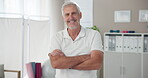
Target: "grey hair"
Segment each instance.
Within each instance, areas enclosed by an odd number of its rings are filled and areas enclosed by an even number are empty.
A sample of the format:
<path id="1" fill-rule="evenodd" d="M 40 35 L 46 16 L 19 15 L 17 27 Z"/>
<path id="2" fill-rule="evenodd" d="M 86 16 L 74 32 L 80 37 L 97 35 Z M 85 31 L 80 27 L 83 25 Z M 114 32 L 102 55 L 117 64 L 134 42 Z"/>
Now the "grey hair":
<path id="1" fill-rule="evenodd" d="M 61 11 L 63 16 L 64 16 L 64 12 L 63 11 L 65 7 L 65 6 L 72 5 L 76 6 L 76 8 L 80 14 L 80 7 L 79 6 L 76 2 L 70 1 L 67 2 L 65 2 L 62 6 Z"/>

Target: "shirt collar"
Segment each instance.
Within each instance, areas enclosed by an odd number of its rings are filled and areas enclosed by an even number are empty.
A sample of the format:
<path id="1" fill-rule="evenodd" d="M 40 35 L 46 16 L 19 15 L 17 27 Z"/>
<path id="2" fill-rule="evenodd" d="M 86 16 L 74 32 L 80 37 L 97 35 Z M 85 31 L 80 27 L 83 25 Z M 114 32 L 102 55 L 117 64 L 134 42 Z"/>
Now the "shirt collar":
<path id="1" fill-rule="evenodd" d="M 80 32 L 77 37 L 76 39 L 80 38 L 85 36 L 85 27 L 84 29 L 81 25 L 81 29 Z M 64 38 L 72 39 L 70 38 L 72 37 L 70 37 L 68 32 L 67 29 L 68 28 L 66 28 L 63 33 L 64 33 Z"/>

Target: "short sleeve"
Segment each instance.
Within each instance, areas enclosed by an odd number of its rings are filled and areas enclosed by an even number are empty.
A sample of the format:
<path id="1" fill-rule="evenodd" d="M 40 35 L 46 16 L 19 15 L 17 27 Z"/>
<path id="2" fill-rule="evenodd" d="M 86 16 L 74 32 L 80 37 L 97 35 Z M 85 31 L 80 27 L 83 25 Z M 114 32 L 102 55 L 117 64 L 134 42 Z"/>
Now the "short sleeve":
<path id="1" fill-rule="evenodd" d="M 101 36 L 99 32 L 96 32 L 93 38 L 91 47 L 91 51 L 94 50 L 99 50 L 103 52 L 103 48 Z"/>
<path id="2" fill-rule="evenodd" d="M 57 49 L 60 49 L 61 51 L 60 40 L 61 40 L 59 36 L 58 35 L 57 33 L 56 35 L 54 35 L 51 39 L 49 47 L 49 52 L 50 54 L 53 50 Z"/>

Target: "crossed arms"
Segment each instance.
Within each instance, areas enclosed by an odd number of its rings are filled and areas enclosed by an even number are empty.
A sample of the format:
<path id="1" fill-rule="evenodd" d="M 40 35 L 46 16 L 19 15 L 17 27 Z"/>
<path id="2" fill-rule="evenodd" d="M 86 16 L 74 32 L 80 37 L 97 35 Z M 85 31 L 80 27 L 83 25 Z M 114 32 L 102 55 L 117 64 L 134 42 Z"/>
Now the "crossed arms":
<path id="1" fill-rule="evenodd" d="M 51 53 L 49 53 L 49 59 L 50 57 L 52 67 L 58 69 L 70 69 L 85 70 L 96 70 L 101 68 L 103 59 L 103 52 L 102 52 L 98 50 L 94 50 L 90 52 L 92 53 L 86 55 L 72 56 L 65 56 L 65 54 L 60 50 L 57 49 L 55 50 Z"/>

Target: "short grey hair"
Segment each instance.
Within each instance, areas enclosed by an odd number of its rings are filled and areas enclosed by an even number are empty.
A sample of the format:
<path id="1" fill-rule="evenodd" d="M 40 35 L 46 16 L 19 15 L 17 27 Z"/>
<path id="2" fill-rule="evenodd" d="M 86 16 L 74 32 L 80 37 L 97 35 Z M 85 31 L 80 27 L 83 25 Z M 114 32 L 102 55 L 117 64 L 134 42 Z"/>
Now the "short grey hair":
<path id="1" fill-rule="evenodd" d="M 63 11 L 65 7 L 65 6 L 72 5 L 76 6 L 76 8 L 80 14 L 80 7 L 79 6 L 76 2 L 70 1 L 67 2 L 65 2 L 62 6 L 61 11 L 63 16 L 64 16 L 64 12 Z"/>

